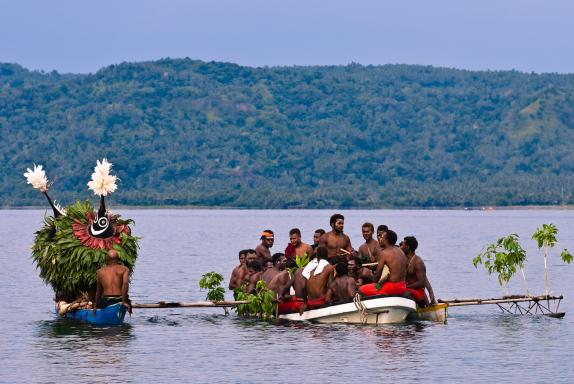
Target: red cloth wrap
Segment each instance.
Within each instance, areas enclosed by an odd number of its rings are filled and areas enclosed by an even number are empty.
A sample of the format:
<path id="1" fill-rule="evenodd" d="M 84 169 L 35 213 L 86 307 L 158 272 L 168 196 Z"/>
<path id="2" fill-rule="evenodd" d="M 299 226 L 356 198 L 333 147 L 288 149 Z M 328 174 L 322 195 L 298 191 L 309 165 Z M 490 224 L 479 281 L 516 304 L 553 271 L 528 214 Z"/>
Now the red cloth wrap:
<path id="1" fill-rule="evenodd" d="M 359 289 L 360 293 L 366 296 L 370 296 L 383 294 L 390 295 L 403 295 L 407 290 L 405 281 L 397 282 L 387 282 L 389 281 L 383 283 L 381 289 L 377 290 L 374 283 L 362 285 Z"/>
<path id="2" fill-rule="evenodd" d="M 409 291 L 415 300 L 415 301 L 420 302 L 424 302 L 426 297 L 424 288 L 407 288 L 407 291 Z"/>
<path id="3" fill-rule="evenodd" d="M 303 303 L 303 299 L 293 296 L 287 301 L 279 302 L 278 305 L 278 313 L 280 314 L 284 314 L 298 312 L 300 307 Z"/>
<path id="4" fill-rule="evenodd" d="M 294 246 L 290 243 L 289 243 L 286 248 L 284 253 L 285 253 L 286 258 L 292 258 L 296 257 L 296 250 Z"/>

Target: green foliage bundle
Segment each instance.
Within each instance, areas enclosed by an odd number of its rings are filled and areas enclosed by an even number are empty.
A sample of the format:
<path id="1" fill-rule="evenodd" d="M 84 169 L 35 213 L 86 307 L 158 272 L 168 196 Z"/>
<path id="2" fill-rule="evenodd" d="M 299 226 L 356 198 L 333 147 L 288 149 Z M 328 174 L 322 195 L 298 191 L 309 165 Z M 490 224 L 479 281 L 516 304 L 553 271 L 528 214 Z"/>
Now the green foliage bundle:
<path id="1" fill-rule="evenodd" d="M 261 280 L 256 283 L 255 294 L 249 293 L 245 293 L 244 291 L 246 284 L 239 288 L 235 289 L 235 297 L 237 301 L 248 301 L 248 304 L 238 304 L 235 309 L 240 316 L 253 316 L 267 320 L 273 318 L 274 312 L 275 312 L 276 302 L 274 294 L 268 287 L 265 281 Z"/>
<path id="2" fill-rule="evenodd" d="M 80 241 L 74 236 L 72 225 L 76 221 L 87 225 L 86 213 L 93 212 L 93 205 L 88 201 L 82 202 L 78 201 L 74 204 L 66 208 L 66 215 L 56 218 L 49 216 L 45 217 L 43 227 L 36 234 L 32 248 L 32 257 L 45 283 L 51 285 L 57 297 L 75 298 L 80 295 L 95 290 L 96 272 L 106 262 L 106 251 L 101 249 L 94 249 L 83 246 Z M 137 257 L 138 238 L 123 232 L 120 236 L 121 243 L 112 246 L 118 253 L 120 262 L 132 271 Z M 112 218 L 112 222 L 125 225 L 133 224 L 133 220 L 122 220 L 116 215 Z"/>
<path id="3" fill-rule="evenodd" d="M 548 252 L 555 246 L 557 242 L 557 238 L 558 230 L 556 226 L 552 224 L 542 224 L 542 226 L 536 229 L 532 236 L 532 239 L 537 241 L 537 245 L 539 249 L 543 250 L 544 254 L 545 282 L 546 295 L 548 295 L 550 292 L 548 276 L 548 268 L 547 264 Z M 567 249 L 564 249 L 560 255 L 562 260 L 566 263 L 571 263 L 574 257 L 569 253 Z"/>
<path id="4" fill-rule="evenodd" d="M 477 268 L 479 264 L 483 264 L 489 274 L 496 273 L 500 285 L 505 287 L 516 271 L 517 267 L 523 269 L 526 261 L 526 252 L 519 243 L 519 237 L 516 233 L 508 236 L 500 238 L 494 243 L 488 245 L 485 251 L 476 256 L 473 260 L 473 265 Z"/>
<path id="5" fill-rule="evenodd" d="M 213 302 L 219 302 L 225 300 L 225 291 L 221 284 L 224 279 L 222 275 L 213 271 L 203 274 L 199 282 L 200 289 L 207 289 L 208 291 L 206 299 Z"/>

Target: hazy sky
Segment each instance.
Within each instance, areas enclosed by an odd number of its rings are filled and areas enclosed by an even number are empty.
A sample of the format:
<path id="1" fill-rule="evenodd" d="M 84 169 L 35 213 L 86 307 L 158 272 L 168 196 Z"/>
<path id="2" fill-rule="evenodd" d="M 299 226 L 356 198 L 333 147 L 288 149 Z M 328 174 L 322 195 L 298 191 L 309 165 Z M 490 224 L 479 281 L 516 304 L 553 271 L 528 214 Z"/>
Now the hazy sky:
<path id="1" fill-rule="evenodd" d="M 285 0 L 165 0 L 161 1 L 139 0 L 72 0 L 60 1 L 0 0 L 0 62 L 14 62 L 31 69 L 56 70 L 60 72 L 94 72 L 106 65 L 129 61 L 155 60 L 164 57 L 223 61 L 252 66 L 343 64 L 354 62 L 366 64 L 407 63 L 473 69 L 516 69 L 529 72 L 574 72 L 574 0 L 397 0 L 393 1 Z"/>

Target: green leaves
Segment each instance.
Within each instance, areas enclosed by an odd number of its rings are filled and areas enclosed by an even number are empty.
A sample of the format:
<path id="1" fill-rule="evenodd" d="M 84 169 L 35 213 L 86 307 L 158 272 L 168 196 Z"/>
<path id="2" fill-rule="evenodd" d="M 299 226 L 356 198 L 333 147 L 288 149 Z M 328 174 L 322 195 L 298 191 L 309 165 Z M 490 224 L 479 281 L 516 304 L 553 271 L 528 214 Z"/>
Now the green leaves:
<path id="1" fill-rule="evenodd" d="M 517 267 L 523 268 L 526 260 L 526 252 L 519 243 L 519 236 L 516 234 L 512 234 L 505 237 L 499 238 L 495 243 L 489 244 L 484 252 L 476 256 L 472 262 L 476 269 L 478 265 L 483 264 L 489 274 L 496 273 L 498 278 L 499 284 L 505 286 L 516 271 Z"/>
<path id="2" fill-rule="evenodd" d="M 569 253 L 567 249 L 565 249 L 561 252 L 560 256 L 562 260 L 566 263 L 570 264 L 573 261 L 574 257 Z"/>
<path id="3" fill-rule="evenodd" d="M 201 278 L 199 282 L 200 289 L 207 289 L 208 291 L 206 299 L 214 302 L 221 301 L 225 301 L 225 290 L 220 286 L 224 279 L 222 275 L 212 271 L 204 274 Z"/>
<path id="4" fill-rule="evenodd" d="M 242 285 L 241 287 L 234 290 L 234 296 L 237 301 L 248 301 L 248 304 L 240 304 L 236 306 L 236 312 L 241 316 L 255 316 L 267 320 L 272 318 L 275 310 L 276 300 L 273 291 L 271 291 L 263 280 L 259 280 L 256 285 L 255 294 L 248 294 L 244 292 L 246 284 Z"/>
<path id="5" fill-rule="evenodd" d="M 549 248 L 553 248 L 557 241 L 556 237 L 558 230 L 556 226 L 552 224 L 543 224 L 542 227 L 536 229 L 532 236 L 532 239 L 537 241 L 538 248 L 548 247 Z"/>

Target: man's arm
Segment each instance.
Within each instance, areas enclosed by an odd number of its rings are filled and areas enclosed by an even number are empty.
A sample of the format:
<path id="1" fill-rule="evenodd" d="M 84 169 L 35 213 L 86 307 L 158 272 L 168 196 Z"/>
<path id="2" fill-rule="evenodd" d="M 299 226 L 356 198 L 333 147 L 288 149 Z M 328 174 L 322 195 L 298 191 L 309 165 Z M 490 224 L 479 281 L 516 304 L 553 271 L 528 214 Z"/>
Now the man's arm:
<path id="1" fill-rule="evenodd" d="M 415 274 L 417 279 L 416 282 L 407 285 L 408 288 L 412 288 L 416 289 L 419 288 L 423 288 L 425 287 L 426 275 L 426 268 L 420 257 L 415 261 L 415 270 L 416 268 Z"/>
<path id="2" fill-rule="evenodd" d="M 349 278 L 347 284 L 347 293 L 349 297 L 354 297 L 356 293 L 357 289 L 355 280 L 353 279 L 355 278 Z"/>
<path id="3" fill-rule="evenodd" d="M 430 301 L 431 304 L 436 304 L 436 302 L 433 290 L 428 278 L 427 279 L 425 275 L 425 287 L 429 293 Z"/>
<path id="4" fill-rule="evenodd" d="M 128 299 L 129 281 L 129 268 L 125 267 L 123 272 L 122 279 L 122 300 L 123 304 L 127 307 L 131 314 L 131 306 L 129 303 Z"/>
<path id="5" fill-rule="evenodd" d="M 380 280 L 383 271 L 384 265 L 385 267 L 385 262 L 384 253 L 379 260 L 373 279 L 373 282 L 376 283 Z"/>
<path id="6" fill-rule="evenodd" d="M 228 286 L 229 290 L 234 290 L 237 286 L 237 267 L 235 267 L 232 272 L 231 276 L 229 280 L 229 284 Z"/>
<path id="7" fill-rule="evenodd" d="M 332 302 L 333 300 L 334 293 L 333 290 L 333 283 L 331 283 L 330 285 L 329 283 L 329 288 L 327 290 L 325 297 L 325 302 L 328 303 Z"/>

